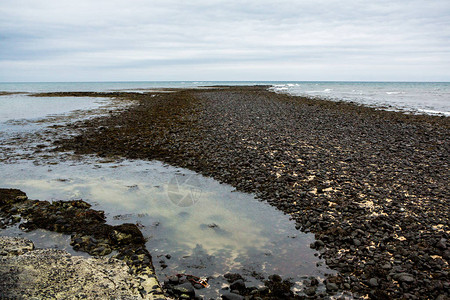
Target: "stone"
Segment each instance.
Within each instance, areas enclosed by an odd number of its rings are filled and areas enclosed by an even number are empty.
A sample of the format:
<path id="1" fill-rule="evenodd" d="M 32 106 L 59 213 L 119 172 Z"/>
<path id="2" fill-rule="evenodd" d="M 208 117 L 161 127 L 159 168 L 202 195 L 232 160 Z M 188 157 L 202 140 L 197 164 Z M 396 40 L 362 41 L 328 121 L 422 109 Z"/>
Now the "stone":
<path id="1" fill-rule="evenodd" d="M 8 243 L 25 245 L 26 252 L 13 250 L 8 256 L 0 257 L 0 286 L 1 296 L 7 299 L 27 299 L 36 298 L 40 299 L 57 298 L 63 299 L 72 298 L 101 299 L 143 299 L 138 290 L 141 281 L 129 273 L 129 268 L 125 262 L 111 258 L 87 258 L 71 255 L 64 250 L 44 249 L 32 250 L 32 242 L 24 239 L 0 237 L 1 252 L 7 249 L 17 249 L 17 247 L 11 248 Z M 12 255 L 13 252 L 18 253 L 24 252 L 18 255 Z M 145 290 L 146 294 L 152 290 Z"/>
<path id="2" fill-rule="evenodd" d="M 379 286 L 377 278 L 371 278 L 369 281 L 369 285 L 372 287 L 377 287 Z"/>
<path id="3" fill-rule="evenodd" d="M 398 281 L 403 282 L 409 283 L 414 282 L 414 278 L 411 274 L 407 273 L 395 273 L 397 274 L 393 274 L 392 277 L 393 278 Z"/>
<path id="4" fill-rule="evenodd" d="M 179 280 L 178 276 L 169 276 L 168 278 L 168 282 L 172 284 L 176 284 L 180 281 Z"/>
<path id="5" fill-rule="evenodd" d="M 34 250 L 34 244 L 30 241 L 22 238 L 10 237 L 1 237 L 0 240 L 0 256 L 7 256 L 20 255 L 30 251 Z"/>
<path id="6" fill-rule="evenodd" d="M 178 285 L 174 286 L 172 289 L 173 291 L 179 295 L 184 294 L 191 296 L 195 296 L 195 292 L 194 288 L 190 282 L 185 282 L 185 283 Z"/>
<path id="7" fill-rule="evenodd" d="M 272 275 L 270 275 L 269 278 L 269 280 L 271 280 L 275 282 L 281 282 L 282 280 L 281 276 L 280 276 L 276 274 Z"/>
<path id="8" fill-rule="evenodd" d="M 234 293 L 228 292 L 224 292 L 221 296 L 223 300 L 242 300 L 245 298 L 242 296 Z"/>
<path id="9" fill-rule="evenodd" d="M 353 244 L 358 247 L 359 246 L 361 245 L 361 241 L 358 239 L 353 239 Z"/>
<path id="10" fill-rule="evenodd" d="M 241 279 L 239 279 L 235 281 L 230 285 L 230 289 L 232 290 L 243 291 L 246 289 L 246 286 L 243 280 Z"/>
<path id="11" fill-rule="evenodd" d="M 436 245 L 436 247 L 440 249 L 445 250 L 447 247 L 446 242 L 448 241 L 444 238 L 442 238 Z"/>
<path id="12" fill-rule="evenodd" d="M 332 292 L 334 292 L 338 290 L 338 286 L 334 283 L 328 282 L 326 285 L 326 287 L 327 291 Z"/>
<path id="13" fill-rule="evenodd" d="M 381 268 L 387 270 L 391 269 L 392 267 L 393 266 L 389 263 L 386 263 L 382 265 Z"/>
<path id="14" fill-rule="evenodd" d="M 313 286 L 317 286 L 319 283 L 319 282 L 316 278 L 312 278 L 310 283 L 312 287 Z"/>
<path id="15" fill-rule="evenodd" d="M 312 296 L 316 294 L 316 292 L 317 288 L 312 286 L 313 287 L 309 287 L 304 290 L 305 294 L 309 296 Z"/>
<path id="16" fill-rule="evenodd" d="M 258 293 L 263 294 L 267 293 L 269 292 L 269 288 L 266 286 L 264 286 L 257 289 Z"/>
<path id="17" fill-rule="evenodd" d="M 227 279 L 227 280 L 230 284 L 231 283 L 239 279 L 243 279 L 243 278 L 240 274 L 236 273 L 228 273 L 223 276 Z"/>
<path id="18" fill-rule="evenodd" d="M 403 275 L 399 277 L 398 280 L 398 281 L 403 282 L 410 283 L 414 282 L 414 278 L 411 276 L 405 275 Z"/>

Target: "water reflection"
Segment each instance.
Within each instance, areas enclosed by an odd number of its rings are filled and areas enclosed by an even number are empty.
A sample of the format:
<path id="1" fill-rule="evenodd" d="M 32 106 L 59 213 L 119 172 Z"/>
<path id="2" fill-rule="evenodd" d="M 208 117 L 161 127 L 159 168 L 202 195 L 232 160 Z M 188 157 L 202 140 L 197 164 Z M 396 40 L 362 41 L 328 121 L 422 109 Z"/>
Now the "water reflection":
<path id="1" fill-rule="evenodd" d="M 265 276 L 276 273 L 284 277 L 290 277 L 299 282 L 303 276 L 322 276 L 328 270 L 316 266 L 319 260 L 308 246 L 313 240 L 313 236 L 295 230 L 295 224 L 286 216 L 272 207 L 255 199 L 252 195 L 235 192 L 231 186 L 220 184 L 212 179 L 203 177 L 191 171 L 167 166 L 157 162 L 133 161 L 122 161 L 102 163 L 90 160 L 77 163 L 62 162 L 56 165 L 35 165 L 25 161 L 11 165 L 0 164 L 0 185 L 22 189 L 31 199 L 54 200 L 82 199 L 95 205 L 95 209 L 106 210 L 109 224 L 118 224 L 129 222 L 138 224 L 142 229 L 144 236 L 148 238 L 147 247 L 153 256 L 158 275 L 163 279 L 167 276 L 179 273 L 185 273 L 200 276 L 215 276 L 229 272 L 238 272 L 251 278 Z M 192 185 L 178 183 L 176 191 L 180 195 L 188 195 L 196 197 L 190 205 L 176 205 L 171 197 L 173 177 L 195 178 L 195 195 L 192 194 Z"/>
<path id="2" fill-rule="evenodd" d="M 84 252 L 79 252 L 74 250 L 70 244 L 71 240 L 70 235 L 66 235 L 61 233 L 53 232 L 41 229 L 37 229 L 29 232 L 25 232 L 19 229 L 18 224 L 0 231 L 0 236 L 11 236 L 24 238 L 32 241 L 36 249 L 44 249 L 49 248 L 61 250 L 64 250 L 73 255 L 77 256 L 90 257 L 90 255 Z"/>

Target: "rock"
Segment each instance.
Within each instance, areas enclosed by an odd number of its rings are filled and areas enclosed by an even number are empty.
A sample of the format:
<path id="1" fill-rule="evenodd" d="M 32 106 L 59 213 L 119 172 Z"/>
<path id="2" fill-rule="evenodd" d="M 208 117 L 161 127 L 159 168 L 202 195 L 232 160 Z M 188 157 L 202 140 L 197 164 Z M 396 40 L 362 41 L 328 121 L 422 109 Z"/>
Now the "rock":
<path id="1" fill-rule="evenodd" d="M 397 274 L 392 274 L 391 278 L 392 277 L 395 281 L 396 280 L 400 282 L 411 283 L 415 281 L 414 277 L 410 274 L 408 273 L 395 273 Z"/>
<path id="2" fill-rule="evenodd" d="M 239 279 L 242 279 L 243 281 L 243 277 L 240 274 L 236 273 L 228 273 L 223 276 L 227 279 L 227 280 L 230 284 L 231 283 Z"/>
<path id="3" fill-rule="evenodd" d="M 358 239 L 353 239 L 353 244 L 358 247 L 359 246 L 361 245 L 361 241 Z"/>
<path id="4" fill-rule="evenodd" d="M 317 288 L 313 286 L 306 288 L 304 291 L 306 295 L 311 296 L 315 295 L 316 293 Z"/>
<path id="5" fill-rule="evenodd" d="M 378 281 L 378 279 L 376 278 L 371 278 L 368 283 L 369 283 L 369 286 L 373 287 L 377 287 L 379 286 Z"/>
<path id="6" fill-rule="evenodd" d="M 270 275 L 269 278 L 269 280 L 276 282 L 281 282 L 282 280 L 281 276 L 280 276 L 276 274 L 272 275 Z"/>
<path id="7" fill-rule="evenodd" d="M 246 289 L 246 286 L 243 280 L 241 279 L 239 279 L 235 281 L 230 285 L 230 289 L 232 290 L 243 291 Z"/>
<path id="8" fill-rule="evenodd" d="M 168 278 L 168 282 L 171 284 L 178 284 L 179 280 L 178 276 L 169 276 Z"/>
<path id="9" fill-rule="evenodd" d="M 310 283 L 312 287 L 313 286 L 317 286 L 319 283 L 319 282 L 316 278 L 312 278 Z"/>
<path id="10" fill-rule="evenodd" d="M 125 262 L 111 258 L 85 258 L 78 256 L 73 256 L 64 251 L 49 249 L 32 250 L 32 242 L 24 239 L 0 237 L 1 252 L 7 249 L 17 249 L 17 245 L 23 245 L 27 252 L 14 250 L 9 254 L 23 252 L 23 254 L 0 257 L 0 286 L 1 296 L 7 299 L 39 298 L 40 299 L 59 298 L 115 299 L 143 299 L 138 291 L 141 281 L 129 273 L 129 268 Z M 147 293 L 152 291 L 146 289 Z M 7 245 L 11 242 L 11 246 Z"/>
<path id="11" fill-rule="evenodd" d="M 26 200 L 28 199 L 25 193 L 17 189 L 7 189 L 1 188 L 0 191 L 0 206 L 6 205 L 10 205 L 17 202 L 21 202 Z"/>
<path id="12" fill-rule="evenodd" d="M 399 277 L 398 280 L 398 281 L 403 282 L 410 283 L 414 282 L 414 278 L 411 276 L 405 275 L 403 275 Z"/>
<path id="13" fill-rule="evenodd" d="M 21 238 L 12 237 L 8 237 L 4 236 L 6 237 L 0 237 L 0 256 L 11 256 L 20 255 L 30 251 L 34 250 L 34 245 L 31 241 Z"/>
<path id="14" fill-rule="evenodd" d="M 327 291 L 332 292 L 334 292 L 338 290 L 339 289 L 337 285 L 334 283 L 328 282 L 326 285 L 326 287 Z"/>
<path id="15" fill-rule="evenodd" d="M 442 238 L 436 245 L 436 247 L 440 249 L 445 250 L 447 249 L 447 245 L 446 244 L 447 240 L 444 238 Z"/>
<path id="16" fill-rule="evenodd" d="M 224 292 L 221 296 L 223 300 L 242 300 L 245 298 L 242 296 L 234 293 L 228 292 Z"/>
<path id="17" fill-rule="evenodd" d="M 145 240 L 141 232 L 137 226 L 136 224 L 126 223 L 125 224 L 114 226 L 113 234 L 113 238 L 117 238 L 116 239 L 119 244 L 131 244 L 129 243 L 136 244 L 145 243 Z"/>
<path id="18" fill-rule="evenodd" d="M 393 266 L 389 263 L 385 263 L 387 264 L 384 264 L 380 267 L 385 270 L 390 270 L 392 267 Z"/>
<path id="19" fill-rule="evenodd" d="M 195 296 L 195 292 L 194 288 L 190 282 L 185 282 L 185 283 L 178 285 L 174 286 L 172 289 L 175 293 L 179 295 L 184 294 L 194 297 Z"/>

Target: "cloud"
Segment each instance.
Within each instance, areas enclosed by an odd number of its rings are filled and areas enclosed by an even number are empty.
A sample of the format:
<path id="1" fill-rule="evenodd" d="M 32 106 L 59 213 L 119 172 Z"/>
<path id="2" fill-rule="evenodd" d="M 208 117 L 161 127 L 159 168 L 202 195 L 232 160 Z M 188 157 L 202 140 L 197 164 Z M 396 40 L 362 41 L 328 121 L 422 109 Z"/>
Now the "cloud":
<path id="1" fill-rule="evenodd" d="M 450 80 L 450 75 L 444 69 L 450 69 L 450 20 L 450 4 L 445 1 L 373 1 L 269 1 L 233 1 L 115 0 L 103 1 L 3 0 L 0 4 L 0 81 L 85 80 L 147 80 L 239 80 L 418 80 Z"/>

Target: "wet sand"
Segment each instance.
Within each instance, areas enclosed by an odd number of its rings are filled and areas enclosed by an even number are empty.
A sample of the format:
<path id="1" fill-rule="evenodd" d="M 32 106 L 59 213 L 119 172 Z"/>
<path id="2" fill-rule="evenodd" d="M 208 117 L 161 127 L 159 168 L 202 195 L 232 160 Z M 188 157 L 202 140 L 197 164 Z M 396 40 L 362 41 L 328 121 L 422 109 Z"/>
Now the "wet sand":
<path id="1" fill-rule="evenodd" d="M 212 89 L 179 90 L 174 93 L 110 93 L 104 96 L 133 99 L 139 102 L 125 111 L 71 125 L 80 133 L 76 137 L 57 142 L 60 151 L 73 150 L 79 154 L 95 153 L 101 156 L 124 156 L 128 158 L 155 159 L 177 166 L 183 167 L 232 185 L 241 191 L 254 193 L 262 200 L 267 201 L 295 219 L 299 229 L 315 233 L 317 240 L 312 246 L 320 251 L 330 267 L 340 272 L 340 276 L 329 278 L 326 283 L 329 290 L 351 290 L 357 295 L 381 299 L 404 298 L 433 298 L 444 299 L 449 296 L 448 263 L 450 253 L 448 248 L 449 228 L 449 143 L 450 123 L 448 118 L 431 116 L 417 116 L 378 110 L 348 103 L 317 100 L 272 93 L 265 87 L 225 87 Z M 99 93 L 54 93 L 43 96 L 103 96 Z"/>

